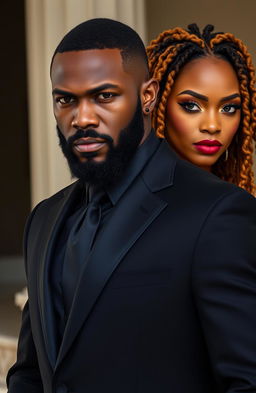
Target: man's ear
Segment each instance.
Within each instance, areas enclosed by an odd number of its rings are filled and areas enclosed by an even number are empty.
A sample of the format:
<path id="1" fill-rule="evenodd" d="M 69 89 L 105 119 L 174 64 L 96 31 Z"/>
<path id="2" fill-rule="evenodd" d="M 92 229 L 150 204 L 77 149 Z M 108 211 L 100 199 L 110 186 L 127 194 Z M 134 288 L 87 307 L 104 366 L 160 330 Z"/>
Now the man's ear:
<path id="1" fill-rule="evenodd" d="M 156 103 L 159 89 L 159 84 L 157 80 L 152 78 L 152 79 L 148 80 L 142 84 L 141 91 L 141 101 L 143 113 L 145 115 L 150 115 L 153 110 Z"/>

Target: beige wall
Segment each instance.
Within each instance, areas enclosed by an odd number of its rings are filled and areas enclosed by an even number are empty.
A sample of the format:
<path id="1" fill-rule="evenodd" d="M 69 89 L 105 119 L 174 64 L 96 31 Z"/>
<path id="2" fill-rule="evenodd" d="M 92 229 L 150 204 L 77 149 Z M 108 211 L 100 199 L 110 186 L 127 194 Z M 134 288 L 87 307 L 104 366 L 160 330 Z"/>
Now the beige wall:
<path id="1" fill-rule="evenodd" d="M 147 43 L 164 30 L 178 26 L 186 28 L 188 24 L 197 23 L 201 29 L 208 24 L 213 24 L 215 27 L 215 31 L 219 31 L 230 32 L 242 40 L 247 46 L 253 58 L 254 65 L 256 65 L 256 0 L 186 0 L 146 0 L 146 5 L 145 9 L 146 13 Z M 256 161 L 255 163 L 255 172 L 256 170 Z"/>
<path id="2" fill-rule="evenodd" d="M 201 28 L 208 24 L 213 24 L 216 31 L 231 32 L 244 41 L 247 45 L 254 58 L 254 63 L 256 64 L 256 0 L 217 0 L 213 1 L 207 0 L 155 0 L 146 0 L 146 22 L 148 34 L 148 40 L 152 39 L 162 31 L 166 29 L 178 26 L 186 28 L 189 23 L 197 23 Z"/>

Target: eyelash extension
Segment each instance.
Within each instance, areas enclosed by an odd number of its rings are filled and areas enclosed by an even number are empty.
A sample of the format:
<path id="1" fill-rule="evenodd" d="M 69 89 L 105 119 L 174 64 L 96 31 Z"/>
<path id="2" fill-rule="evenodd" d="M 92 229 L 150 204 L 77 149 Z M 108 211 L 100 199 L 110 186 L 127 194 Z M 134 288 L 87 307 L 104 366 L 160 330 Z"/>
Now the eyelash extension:
<path id="1" fill-rule="evenodd" d="M 178 104 L 186 111 L 190 113 L 197 113 L 195 112 L 200 111 L 200 107 L 199 106 L 196 102 L 192 101 L 184 101 L 186 102 L 182 102 Z M 199 109 L 197 110 L 191 110 L 186 106 L 190 105 L 191 105 L 191 104 L 196 106 Z"/>
<path id="2" fill-rule="evenodd" d="M 239 104 L 228 104 L 224 105 L 224 107 L 229 106 L 227 107 L 232 107 L 236 109 L 241 109 L 241 105 Z"/>
<path id="3" fill-rule="evenodd" d="M 241 104 L 227 104 L 223 106 L 222 109 L 226 107 L 234 108 L 236 110 L 233 112 L 222 112 L 228 115 L 231 115 L 236 113 L 236 111 L 241 109 Z"/>

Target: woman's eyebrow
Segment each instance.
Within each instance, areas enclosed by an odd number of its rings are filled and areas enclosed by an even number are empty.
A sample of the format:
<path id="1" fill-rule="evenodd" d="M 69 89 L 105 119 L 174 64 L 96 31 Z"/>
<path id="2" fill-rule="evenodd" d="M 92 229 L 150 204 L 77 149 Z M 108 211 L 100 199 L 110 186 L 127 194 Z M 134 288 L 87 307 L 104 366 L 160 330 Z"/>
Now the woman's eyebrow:
<path id="1" fill-rule="evenodd" d="M 235 94 L 230 95 L 222 98 L 220 101 L 221 102 L 222 102 L 234 99 L 235 98 L 241 98 L 241 95 L 239 93 L 235 93 Z"/>
<path id="2" fill-rule="evenodd" d="M 178 96 L 184 94 L 188 94 L 195 97 L 196 98 L 206 101 L 208 101 L 208 97 L 205 96 L 192 90 L 186 90 L 182 91 L 182 92 L 178 94 Z"/>
<path id="3" fill-rule="evenodd" d="M 188 94 L 195 97 L 196 98 L 206 101 L 208 101 L 208 97 L 196 92 L 192 90 L 185 90 L 180 93 L 177 95 Z M 223 102 L 234 99 L 235 98 L 241 98 L 241 95 L 239 93 L 235 93 L 228 96 L 224 96 L 226 97 L 221 98 L 220 102 Z"/>

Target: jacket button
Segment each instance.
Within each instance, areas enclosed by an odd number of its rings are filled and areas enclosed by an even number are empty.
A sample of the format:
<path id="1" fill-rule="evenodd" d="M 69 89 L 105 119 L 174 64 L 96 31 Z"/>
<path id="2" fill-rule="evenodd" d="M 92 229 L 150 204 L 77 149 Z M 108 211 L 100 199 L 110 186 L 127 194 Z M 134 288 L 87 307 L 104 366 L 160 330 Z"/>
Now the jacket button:
<path id="1" fill-rule="evenodd" d="M 65 384 L 61 384 L 63 385 L 58 386 L 56 390 L 56 393 L 68 393 L 68 390 L 66 385 Z"/>

